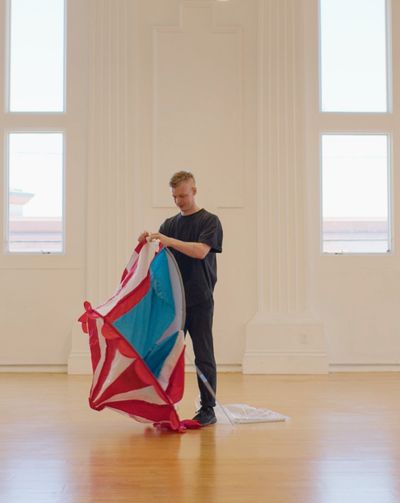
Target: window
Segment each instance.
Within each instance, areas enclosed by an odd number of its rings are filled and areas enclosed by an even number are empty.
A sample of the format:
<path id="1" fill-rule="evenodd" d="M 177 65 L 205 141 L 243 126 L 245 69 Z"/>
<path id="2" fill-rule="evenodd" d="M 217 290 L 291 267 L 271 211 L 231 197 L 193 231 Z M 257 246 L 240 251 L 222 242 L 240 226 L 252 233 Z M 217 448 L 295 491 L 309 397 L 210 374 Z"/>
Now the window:
<path id="1" fill-rule="evenodd" d="M 387 23 L 389 17 L 387 13 L 388 5 L 386 0 L 319 0 L 320 10 L 320 107 L 318 116 L 321 158 L 321 184 L 322 252 L 327 253 L 343 254 L 350 253 L 386 253 L 391 251 L 391 208 L 389 195 L 391 191 L 391 173 L 390 139 L 394 133 L 392 123 L 388 120 L 390 108 L 388 49 L 389 45 Z"/>
<path id="2" fill-rule="evenodd" d="M 387 104 L 386 7 L 386 0 L 321 0 L 320 7 L 321 83 L 321 108 L 323 112 L 386 112 L 388 108 Z"/>
<path id="3" fill-rule="evenodd" d="M 10 49 L 9 60 L 10 64 L 9 73 L 9 111 L 14 112 L 60 112 L 64 110 L 64 54 L 65 50 L 64 35 L 64 0 L 10 0 L 10 36 L 9 45 Z"/>
<path id="4" fill-rule="evenodd" d="M 331 253 L 370 252 L 387 252 L 389 247 L 389 227 L 388 152 L 388 137 L 384 135 L 341 135 L 331 134 L 322 136 L 322 181 L 323 251 Z"/>
<path id="5" fill-rule="evenodd" d="M 11 133 L 8 138 L 8 157 L 9 161 L 8 170 L 8 211 L 7 252 L 31 252 L 46 253 L 63 252 L 63 135 L 59 133 Z"/>
<path id="6" fill-rule="evenodd" d="M 64 253 L 65 246 L 64 239 L 64 203 L 65 111 L 65 46 L 66 0 L 8 0 L 8 30 L 9 36 L 8 49 L 7 96 L 4 116 L 6 153 L 5 243 L 5 252 L 9 254 L 37 254 Z"/>

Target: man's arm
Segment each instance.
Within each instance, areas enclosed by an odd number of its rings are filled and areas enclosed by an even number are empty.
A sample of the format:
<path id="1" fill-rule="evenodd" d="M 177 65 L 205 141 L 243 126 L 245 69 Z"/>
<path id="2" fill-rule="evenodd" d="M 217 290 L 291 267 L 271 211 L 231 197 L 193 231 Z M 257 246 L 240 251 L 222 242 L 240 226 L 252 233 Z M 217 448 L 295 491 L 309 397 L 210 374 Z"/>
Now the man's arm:
<path id="1" fill-rule="evenodd" d="M 152 233 L 148 235 L 147 239 L 151 241 L 157 239 L 159 239 L 163 246 L 169 247 L 174 249 L 192 258 L 203 260 L 209 252 L 211 248 L 210 246 L 204 243 L 194 242 L 187 242 L 166 236 L 158 232 L 156 233 Z"/>

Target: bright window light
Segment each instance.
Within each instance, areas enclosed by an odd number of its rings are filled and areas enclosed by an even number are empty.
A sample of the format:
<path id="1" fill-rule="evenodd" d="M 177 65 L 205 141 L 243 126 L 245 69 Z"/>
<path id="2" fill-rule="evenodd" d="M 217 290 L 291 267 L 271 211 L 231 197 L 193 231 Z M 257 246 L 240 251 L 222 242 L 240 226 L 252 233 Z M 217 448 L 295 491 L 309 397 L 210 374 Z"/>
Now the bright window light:
<path id="1" fill-rule="evenodd" d="M 59 253 L 63 251 L 63 133 L 10 133 L 8 139 L 8 236 L 7 243 L 9 252 L 32 253 Z"/>
<path id="2" fill-rule="evenodd" d="M 386 0 L 320 0 L 320 32 L 321 108 L 322 112 L 387 112 L 388 108 L 387 83 L 387 43 Z"/>
<path id="3" fill-rule="evenodd" d="M 9 77 L 9 111 L 14 112 L 64 112 L 64 87 L 65 21 L 65 9 L 64 0 L 10 0 L 10 31 L 9 58 L 10 62 Z"/>
<path id="4" fill-rule="evenodd" d="M 387 253 L 390 249 L 389 200 L 388 136 L 383 134 L 369 135 L 347 135 L 327 134 L 322 136 L 322 231 L 323 251 L 327 253 Z"/>

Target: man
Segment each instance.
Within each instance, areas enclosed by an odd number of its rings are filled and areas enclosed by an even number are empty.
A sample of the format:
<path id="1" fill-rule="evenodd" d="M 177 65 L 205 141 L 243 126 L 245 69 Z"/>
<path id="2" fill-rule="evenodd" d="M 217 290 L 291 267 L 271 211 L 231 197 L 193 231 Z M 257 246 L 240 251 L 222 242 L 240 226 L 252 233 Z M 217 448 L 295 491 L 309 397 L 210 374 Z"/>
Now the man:
<path id="1" fill-rule="evenodd" d="M 222 227 L 218 217 L 199 207 L 196 203 L 195 198 L 197 191 L 194 176 L 189 172 L 181 171 L 174 174 L 169 183 L 174 201 L 180 212 L 175 216 L 164 221 L 157 233 L 144 232 L 137 238 L 141 241 L 146 238 L 150 240 L 159 239 L 163 245 L 169 248 L 174 255 L 179 266 L 185 289 L 186 307 L 185 335 L 188 330 L 192 340 L 195 358 L 195 365 L 206 378 L 212 389 L 216 392 L 216 366 L 214 354 L 212 329 L 214 305 L 213 292 L 217 278 L 216 253 L 221 253 L 223 234 Z M 209 392 L 202 380 L 197 377 L 201 400 L 201 407 L 193 419 L 198 420 L 203 427 L 215 423 L 216 419 L 214 411 L 215 401 L 213 394 Z"/>

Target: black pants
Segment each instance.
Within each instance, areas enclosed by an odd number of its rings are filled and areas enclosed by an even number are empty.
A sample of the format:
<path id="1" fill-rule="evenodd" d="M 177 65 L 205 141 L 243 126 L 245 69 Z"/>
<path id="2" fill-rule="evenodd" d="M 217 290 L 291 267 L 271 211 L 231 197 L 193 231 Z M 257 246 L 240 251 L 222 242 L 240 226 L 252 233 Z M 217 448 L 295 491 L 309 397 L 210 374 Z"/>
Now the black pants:
<path id="1" fill-rule="evenodd" d="M 214 302 L 211 298 L 210 301 L 187 308 L 186 313 L 186 321 L 184 329 L 185 335 L 188 330 L 192 340 L 195 359 L 195 365 L 204 375 L 213 390 L 215 395 L 217 381 L 213 342 L 212 330 L 214 306 Z M 207 389 L 202 380 L 197 376 L 201 399 L 201 404 L 204 408 L 208 406 L 215 407 L 215 399 Z"/>

